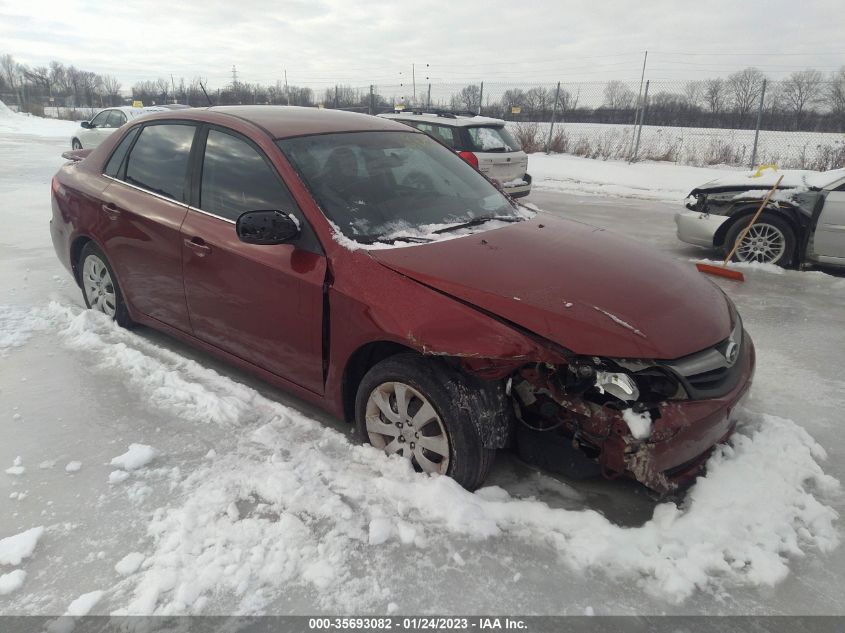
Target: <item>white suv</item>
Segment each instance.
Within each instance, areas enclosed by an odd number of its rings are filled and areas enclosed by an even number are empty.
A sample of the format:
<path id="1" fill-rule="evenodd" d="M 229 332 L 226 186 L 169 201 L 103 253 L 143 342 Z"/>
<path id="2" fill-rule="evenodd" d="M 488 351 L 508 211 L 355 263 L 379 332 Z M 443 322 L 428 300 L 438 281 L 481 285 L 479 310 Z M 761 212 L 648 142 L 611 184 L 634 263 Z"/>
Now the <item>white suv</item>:
<path id="1" fill-rule="evenodd" d="M 381 114 L 377 116 L 399 121 L 426 133 L 452 149 L 489 178 L 499 181 L 506 192 L 513 197 L 528 196 L 531 188 L 531 176 L 527 174 L 528 158 L 516 141 L 506 128 L 503 120 L 479 116 L 461 115 L 445 112 L 415 111 Z"/>

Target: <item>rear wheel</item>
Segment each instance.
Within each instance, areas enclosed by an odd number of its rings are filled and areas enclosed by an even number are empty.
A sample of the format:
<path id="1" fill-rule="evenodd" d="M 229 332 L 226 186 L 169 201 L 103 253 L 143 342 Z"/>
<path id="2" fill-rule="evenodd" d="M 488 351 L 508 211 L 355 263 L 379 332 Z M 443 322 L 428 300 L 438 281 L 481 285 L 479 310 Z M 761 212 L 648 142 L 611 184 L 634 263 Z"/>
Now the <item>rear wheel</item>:
<path id="1" fill-rule="evenodd" d="M 795 234 L 787 222 L 771 214 L 763 213 L 744 237 L 735 252 L 732 260 L 740 262 L 753 262 L 774 264 L 785 267 L 791 265 L 793 261 L 796 241 Z M 735 223 L 728 231 L 725 241 L 725 248 L 731 250 L 742 232 L 751 219 L 747 217 Z"/>
<path id="2" fill-rule="evenodd" d="M 130 327 L 132 323 L 122 294 L 113 271 L 110 266 L 106 257 L 94 242 L 88 242 L 82 250 L 79 262 L 80 278 L 85 305 L 90 309 L 102 312 L 116 321 L 120 325 L 124 327 Z"/>
<path id="3" fill-rule="evenodd" d="M 415 470 L 449 476 L 469 490 L 473 490 L 482 484 L 492 464 L 495 450 L 484 447 L 468 410 L 459 407 L 459 376 L 447 367 L 414 354 L 399 354 L 377 364 L 365 375 L 358 389 L 355 408 L 357 429 L 362 438 L 389 455 L 397 455 L 410 461 Z"/>
<path id="4" fill-rule="evenodd" d="M 82 147 L 81 143 L 78 139 L 74 138 L 72 141 L 72 149 L 74 150 L 78 150 L 82 149 Z"/>

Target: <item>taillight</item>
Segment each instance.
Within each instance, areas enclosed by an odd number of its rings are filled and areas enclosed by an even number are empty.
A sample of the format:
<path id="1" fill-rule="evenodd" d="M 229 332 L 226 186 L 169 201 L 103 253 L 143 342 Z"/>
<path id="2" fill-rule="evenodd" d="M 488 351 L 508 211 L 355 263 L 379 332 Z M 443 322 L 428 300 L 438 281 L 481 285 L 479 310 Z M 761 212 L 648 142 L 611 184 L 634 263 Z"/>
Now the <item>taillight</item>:
<path id="1" fill-rule="evenodd" d="M 53 195 L 57 195 L 59 193 L 61 186 L 56 176 L 55 175 L 52 179 L 51 184 L 51 188 Z"/>
<path id="2" fill-rule="evenodd" d="M 477 156 L 473 153 L 469 151 L 460 151 L 458 154 L 462 159 L 475 168 L 478 169 L 479 163 Z"/>

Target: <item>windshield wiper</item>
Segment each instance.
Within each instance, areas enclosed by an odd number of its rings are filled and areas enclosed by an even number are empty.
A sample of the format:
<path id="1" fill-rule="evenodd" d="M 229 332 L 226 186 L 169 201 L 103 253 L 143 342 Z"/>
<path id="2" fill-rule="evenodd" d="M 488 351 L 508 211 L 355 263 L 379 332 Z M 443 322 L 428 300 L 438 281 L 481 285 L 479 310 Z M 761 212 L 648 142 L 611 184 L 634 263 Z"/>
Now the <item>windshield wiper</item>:
<path id="1" fill-rule="evenodd" d="M 354 240 L 364 244 L 382 243 L 393 244 L 398 241 L 408 242 L 425 243 L 434 241 L 430 238 L 415 236 L 402 236 L 388 237 L 381 235 L 362 235 L 353 237 Z"/>
<path id="2" fill-rule="evenodd" d="M 480 216 L 468 221 L 449 226 L 444 228 L 433 231 L 433 233 L 439 234 L 455 230 L 477 226 L 490 221 L 517 222 L 522 221 L 524 218 L 517 216 Z"/>

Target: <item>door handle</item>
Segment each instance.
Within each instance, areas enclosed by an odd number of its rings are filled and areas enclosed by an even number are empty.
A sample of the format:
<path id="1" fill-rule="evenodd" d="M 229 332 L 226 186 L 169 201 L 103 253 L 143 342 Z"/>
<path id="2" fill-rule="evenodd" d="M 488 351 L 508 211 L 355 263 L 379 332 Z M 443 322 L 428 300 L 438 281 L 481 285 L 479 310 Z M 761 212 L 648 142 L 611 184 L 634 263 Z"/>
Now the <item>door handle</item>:
<path id="1" fill-rule="evenodd" d="M 106 203 L 101 205 L 102 211 L 112 220 L 117 220 L 121 214 L 121 210 L 117 206 L 112 203 Z"/>
<path id="2" fill-rule="evenodd" d="M 184 239 L 184 244 L 198 256 L 203 257 L 210 253 L 211 249 L 202 238 L 196 237 L 189 239 Z"/>

